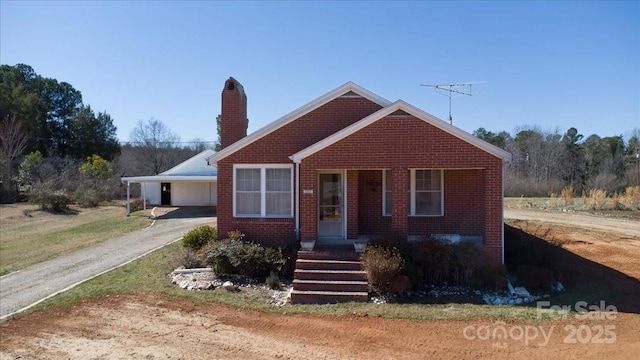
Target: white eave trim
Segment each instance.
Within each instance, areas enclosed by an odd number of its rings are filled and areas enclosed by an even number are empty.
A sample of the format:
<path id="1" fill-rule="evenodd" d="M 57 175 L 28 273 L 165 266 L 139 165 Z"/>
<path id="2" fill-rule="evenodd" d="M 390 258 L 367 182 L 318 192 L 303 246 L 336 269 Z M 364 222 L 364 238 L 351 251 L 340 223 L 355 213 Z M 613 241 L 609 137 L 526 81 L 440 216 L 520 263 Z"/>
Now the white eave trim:
<path id="1" fill-rule="evenodd" d="M 369 125 L 399 110 L 401 110 L 434 126 L 439 129 L 444 131 L 501 159 L 505 162 L 510 162 L 512 155 L 508 152 L 484 141 L 420 109 L 401 100 L 397 101 L 386 107 L 355 123 L 312 145 L 289 157 L 296 163 L 300 163 L 305 158 L 347 137 Z"/>
<path id="2" fill-rule="evenodd" d="M 127 177 L 122 177 L 121 182 L 139 183 L 170 182 L 217 182 L 217 176 L 190 176 L 186 175 L 182 176 L 161 176 L 157 175 L 155 176 L 149 176 Z"/>
<path id="3" fill-rule="evenodd" d="M 218 161 L 228 156 L 259 139 L 278 129 L 300 117 L 349 92 L 353 92 L 383 107 L 389 106 L 392 102 L 350 81 L 341 86 L 321 96 L 289 113 L 236 142 L 221 150 L 207 158 L 210 164 L 214 164 Z"/>

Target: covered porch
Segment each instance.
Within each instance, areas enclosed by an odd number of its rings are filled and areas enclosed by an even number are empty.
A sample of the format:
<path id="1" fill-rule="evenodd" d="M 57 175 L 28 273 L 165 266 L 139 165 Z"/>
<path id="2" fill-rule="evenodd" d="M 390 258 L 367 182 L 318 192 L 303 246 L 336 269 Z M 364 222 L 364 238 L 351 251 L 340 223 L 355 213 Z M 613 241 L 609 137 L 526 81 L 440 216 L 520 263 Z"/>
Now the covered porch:
<path id="1" fill-rule="evenodd" d="M 486 169 L 422 169 L 396 168 L 392 169 L 357 169 L 317 170 L 301 171 L 301 195 L 300 203 L 301 239 L 315 239 L 318 245 L 347 245 L 359 241 L 390 235 L 416 239 L 422 237 L 443 236 L 481 240 L 484 244 L 486 205 L 485 199 Z"/>

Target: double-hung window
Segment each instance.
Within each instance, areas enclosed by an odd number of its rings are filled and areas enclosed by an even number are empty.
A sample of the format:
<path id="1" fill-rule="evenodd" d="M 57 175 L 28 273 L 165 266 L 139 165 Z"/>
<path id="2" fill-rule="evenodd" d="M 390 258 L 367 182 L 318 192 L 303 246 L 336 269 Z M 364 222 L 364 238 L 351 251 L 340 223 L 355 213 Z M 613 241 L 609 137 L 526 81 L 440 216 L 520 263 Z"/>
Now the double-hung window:
<path id="1" fill-rule="evenodd" d="M 411 216 L 443 216 L 443 170 L 415 169 L 409 169 L 407 189 L 408 193 L 408 214 Z M 391 215 L 392 193 L 392 176 L 390 170 L 384 170 L 383 177 L 383 215 Z"/>
<path id="2" fill-rule="evenodd" d="M 292 217 L 293 207 L 292 185 L 293 181 L 293 173 L 291 165 L 234 165 L 234 216 L 239 217 Z"/>

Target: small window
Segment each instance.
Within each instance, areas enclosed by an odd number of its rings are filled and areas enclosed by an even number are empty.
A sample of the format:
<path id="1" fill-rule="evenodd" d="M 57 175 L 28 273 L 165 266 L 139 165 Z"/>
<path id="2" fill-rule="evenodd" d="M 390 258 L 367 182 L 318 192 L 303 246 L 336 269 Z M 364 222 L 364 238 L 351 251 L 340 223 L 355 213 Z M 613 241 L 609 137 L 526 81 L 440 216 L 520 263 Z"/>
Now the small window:
<path id="1" fill-rule="evenodd" d="M 442 209 L 442 170 L 416 170 L 412 169 L 410 172 L 410 208 L 409 214 L 419 216 L 441 216 L 443 212 Z"/>

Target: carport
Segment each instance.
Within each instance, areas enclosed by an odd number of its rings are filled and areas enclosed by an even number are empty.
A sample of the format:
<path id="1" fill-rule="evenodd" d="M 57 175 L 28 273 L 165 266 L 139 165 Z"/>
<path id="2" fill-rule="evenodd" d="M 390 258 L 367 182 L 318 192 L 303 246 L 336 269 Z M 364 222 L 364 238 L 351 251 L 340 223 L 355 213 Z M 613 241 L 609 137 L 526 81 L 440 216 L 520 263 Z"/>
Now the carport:
<path id="1" fill-rule="evenodd" d="M 157 175 L 147 176 L 121 177 L 121 181 L 127 183 L 127 215 L 130 215 L 130 183 L 139 183 L 141 187 L 141 194 L 145 210 L 147 202 L 151 205 L 182 206 L 217 206 L 217 167 L 208 165 L 207 158 L 216 153 L 212 150 L 205 150 L 171 169 Z"/>

